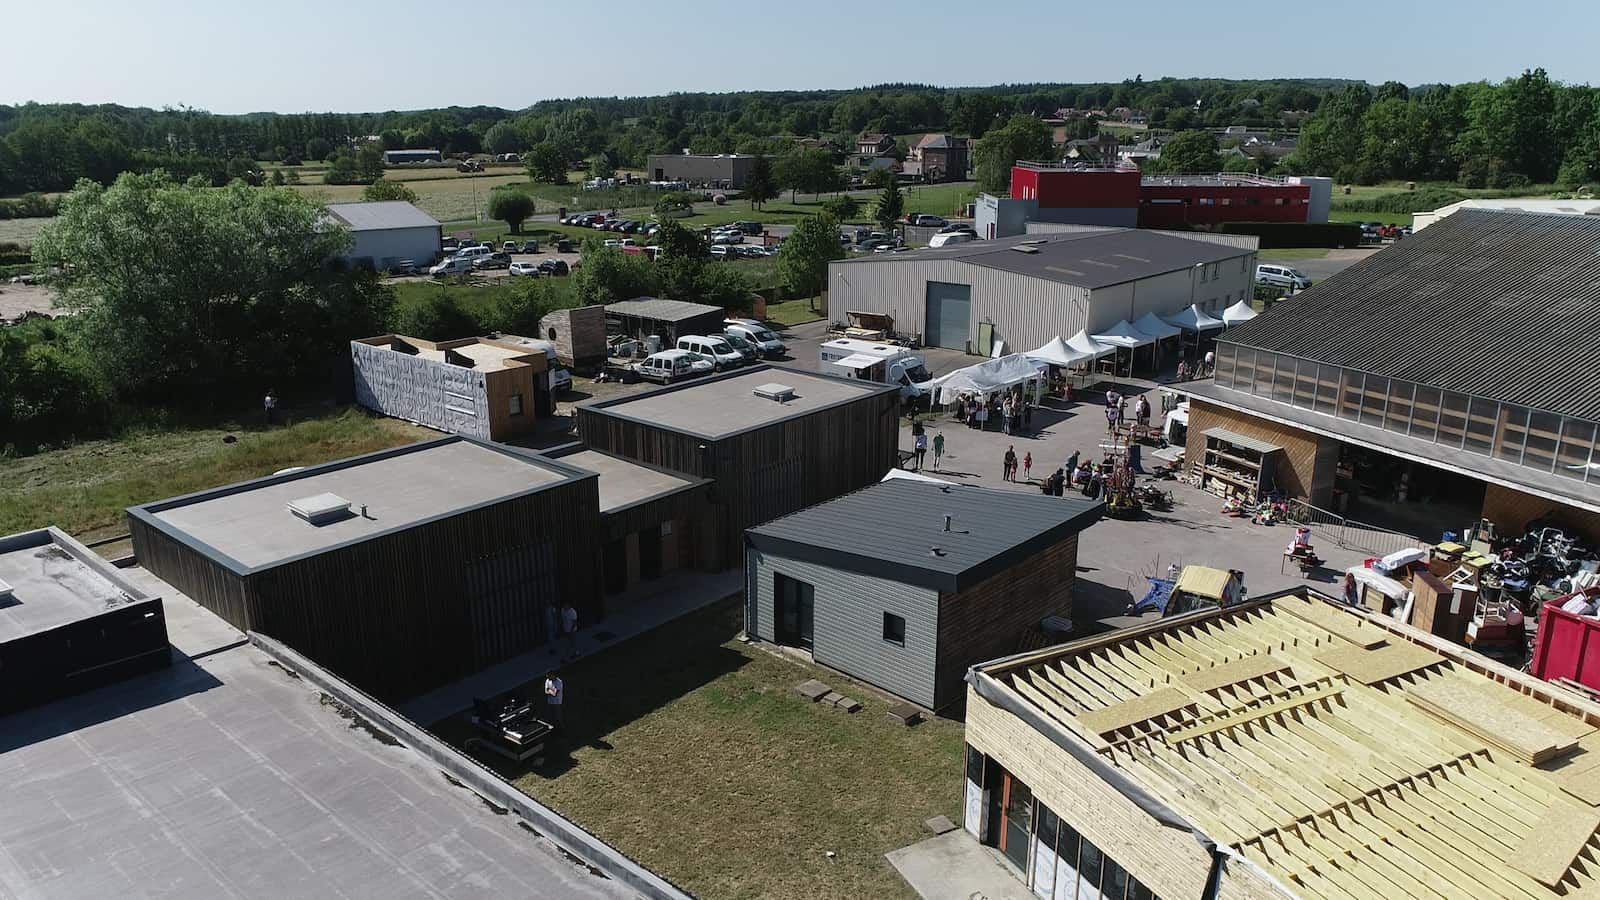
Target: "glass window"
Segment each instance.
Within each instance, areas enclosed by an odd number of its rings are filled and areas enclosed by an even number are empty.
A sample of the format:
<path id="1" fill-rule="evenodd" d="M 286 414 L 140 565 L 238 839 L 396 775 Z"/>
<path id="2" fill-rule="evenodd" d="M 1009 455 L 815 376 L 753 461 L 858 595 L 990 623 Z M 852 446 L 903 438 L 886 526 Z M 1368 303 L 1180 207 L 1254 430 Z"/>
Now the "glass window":
<path id="1" fill-rule="evenodd" d="M 514 416 L 518 416 L 523 414 L 523 396 L 519 393 L 513 393 L 509 399 L 509 415 Z"/>
<path id="2" fill-rule="evenodd" d="M 983 783 L 984 754 L 967 744 L 966 779 L 981 787 Z"/>
<path id="3" fill-rule="evenodd" d="M 1233 387 L 1233 380 L 1235 360 L 1237 349 L 1235 345 L 1225 344 L 1218 344 L 1215 350 L 1215 366 L 1214 379 L 1217 384 L 1224 387 Z"/>
<path id="4" fill-rule="evenodd" d="M 1240 347 L 1238 351 L 1236 367 L 1234 377 L 1234 389 L 1243 392 L 1251 391 L 1255 378 L 1255 362 L 1259 352 L 1251 348 Z"/>
<path id="5" fill-rule="evenodd" d="M 1318 378 L 1316 390 L 1315 409 L 1319 412 L 1332 415 L 1336 413 L 1340 371 L 1338 367 L 1326 365 L 1318 365 L 1317 370 Z"/>
<path id="6" fill-rule="evenodd" d="M 1384 427 L 1384 417 L 1387 404 L 1387 396 L 1389 381 L 1387 377 L 1367 374 L 1362 397 L 1360 420 L 1362 424 L 1374 426 L 1380 428 Z"/>
<path id="7" fill-rule="evenodd" d="M 1318 369 L 1317 364 L 1306 360 L 1297 360 L 1293 404 L 1298 407 L 1309 409 L 1314 408 L 1314 402 Z"/>
<path id="8" fill-rule="evenodd" d="M 1104 855 L 1089 841 L 1085 839 L 1080 843 L 1079 870 L 1080 881 L 1079 896 L 1095 897 L 1099 888 L 1105 861 Z"/>
<path id="9" fill-rule="evenodd" d="M 1277 358 L 1276 354 L 1264 351 L 1257 351 L 1255 378 L 1252 384 L 1251 393 L 1260 396 L 1269 396 Z"/>
<path id="10" fill-rule="evenodd" d="M 1129 877 L 1126 871 L 1115 862 L 1107 858 L 1105 866 L 1105 872 L 1102 879 L 1101 894 L 1107 900 L 1125 900 L 1128 888 Z"/>
<path id="11" fill-rule="evenodd" d="M 1428 441 L 1434 440 L 1436 433 L 1436 426 L 1439 415 L 1440 390 L 1422 385 L 1416 385 L 1410 432 L 1412 436 Z"/>
<path id="12" fill-rule="evenodd" d="M 1437 437 L 1437 443 L 1453 447 L 1461 447 L 1465 433 L 1468 398 L 1455 392 L 1443 391 L 1441 395 L 1441 412 Z"/>
<path id="13" fill-rule="evenodd" d="M 1499 421 L 1496 430 L 1495 457 L 1515 463 L 1521 463 L 1527 426 L 1528 412 L 1525 408 L 1503 403 L 1500 407 Z"/>
<path id="14" fill-rule="evenodd" d="M 1359 421 L 1359 413 L 1364 380 L 1364 373 L 1348 370 L 1342 370 L 1341 387 L 1339 405 L 1337 414 L 1339 418 L 1347 419 L 1353 421 Z"/>
<path id="15" fill-rule="evenodd" d="M 905 619 L 901 616 L 886 612 L 883 615 L 883 626 L 882 635 L 884 640 L 893 643 L 904 646 L 905 642 Z"/>
<path id="16" fill-rule="evenodd" d="M 1128 895 L 1129 900 L 1155 900 L 1155 896 L 1151 890 L 1140 883 L 1135 879 L 1130 879 L 1130 887 Z"/>
<path id="17" fill-rule="evenodd" d="M 1280 355 L 1277 359 L 1277 367 L 1273 383 L 1272 398 L 1276 401 L 1286 403 L 1292 402 L 1297 360 L 1292 357 Z"/>
<path id="18" fill-rule="evenodd" d="M 1399 380 L 1391 380 L 1385 417 L 1385 426 L 1387 430 L 1401 434 L 1407 434 L 1410 421 L 1415 384 Z"/>
<path id="19" fill-rule="evenodd" d="M 1529 411 L 1527 430 L 1527 435 L 1522 464 L 1543 471 L 1551 471 L 1554 465 L 1557 444 L 1559 440 L 1560 417 L 1549 413 L 1534 411 Z"/>
<path id="20" fill-rule="evenodd" d="M 1498 406 L 1496 402 L 1474 397 L 1470 399 L 1470 404 L 1464 448 L 1472 452 L 1490 456 L 1498 417 Z"/>
<path id="21" fill-rule="evenodd" d="M 1586 475 L 1596 428 L 1595 424 L 1568 418 L 1563 424 L 1556 473 L 1564 477 L 1582 480 Z"/>

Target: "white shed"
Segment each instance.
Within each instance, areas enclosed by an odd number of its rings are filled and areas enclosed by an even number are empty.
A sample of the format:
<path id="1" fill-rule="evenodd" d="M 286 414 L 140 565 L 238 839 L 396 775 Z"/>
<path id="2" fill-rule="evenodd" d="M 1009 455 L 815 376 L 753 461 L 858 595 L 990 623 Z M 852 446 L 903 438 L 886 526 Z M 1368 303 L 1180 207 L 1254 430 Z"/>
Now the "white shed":
<path id="1" fill-rule="evenodd" d="M 354 241 L 346 257 L 348 265 L 379 270 L 389 269 L 403 259 L 411 260 L 420 266 L 432 265 L 440 253 L 442 230 L 440 223 L 407 201 L 329 203 L 325 209 L 331 218 L 350 229 Z"/>

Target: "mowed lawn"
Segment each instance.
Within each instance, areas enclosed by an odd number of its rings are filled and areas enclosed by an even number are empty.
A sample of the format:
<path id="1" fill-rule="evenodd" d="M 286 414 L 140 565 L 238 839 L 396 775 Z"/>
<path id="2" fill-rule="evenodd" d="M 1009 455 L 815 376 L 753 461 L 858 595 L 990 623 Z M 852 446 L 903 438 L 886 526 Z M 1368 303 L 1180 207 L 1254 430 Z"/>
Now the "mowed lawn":
<path id="1" fill-rule="evenodd" d="M 125 507 L 266 475 L 286 467 L 311 465 L 439 436 L 437 432 L 345 406 L 282 410 L 290 424 L 269 428 L 257 419 L 131 431 L 122 436 L 16 458 L 0 457 L 0 535 L 53 524 L 80 538 L 93 539 L 126 532 Z"/>
<path id="2" fill-rule="evenodd" d="M 882 855 L 928 836 L 920 824 L 934 814 L 959 819 L 962 775 L 962 726 L 938 719 L 909 729 L 887 719 L 888 701 L 840 677 L 738 642 L 743 603 L 732 598 L 564 668 L 568 700 L 569 752 L 534 773 L 505 772 L 517 786 L 688 891 L 707 900 L 758 898 L 889 898 L 914 896 Z M 865 705 L 855 714 L 808 702 L 794 693 L 794 686 L 814 676 Z M 438 728 L 446 737 L 461 742 L 469 732 L 454 718 Z"/>

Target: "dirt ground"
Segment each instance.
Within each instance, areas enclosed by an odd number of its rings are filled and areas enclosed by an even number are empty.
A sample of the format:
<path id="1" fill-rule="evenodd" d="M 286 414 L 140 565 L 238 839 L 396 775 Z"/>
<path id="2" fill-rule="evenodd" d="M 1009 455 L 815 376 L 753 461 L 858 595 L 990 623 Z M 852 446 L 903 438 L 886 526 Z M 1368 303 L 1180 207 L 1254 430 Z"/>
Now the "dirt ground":
<path id="1" fill-rule="evenodd" d="M 44 286 L 16 284 L 7 282 L 0 282 L 0 320 L 11 320 L 29 312 L 39 312 L 54 315 L 63 314 L 60 310 L 53 309 L 50 293 Z"/>

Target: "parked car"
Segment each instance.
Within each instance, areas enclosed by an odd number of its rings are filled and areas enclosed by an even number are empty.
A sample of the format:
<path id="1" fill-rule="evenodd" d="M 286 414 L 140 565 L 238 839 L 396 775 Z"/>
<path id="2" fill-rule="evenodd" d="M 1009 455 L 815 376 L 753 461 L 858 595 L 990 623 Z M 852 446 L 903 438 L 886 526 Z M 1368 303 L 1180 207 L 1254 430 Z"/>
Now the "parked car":
<path id="1" fill-rule="evenodd" d="M 857 253 L 870 253 L 881 247 L 891 246 L 886 239 L 873 238 L 858 243 L 854 248 Z"/>
<path id="2" fill-rule="evenodd" d="M 949 224 L 947 220 L 942 217 L 935 215 L 918 213 L 907 217 L 910 225 L 922 227 L 932 227 L 943 228 Z"/>
<path id="3" fill-rule="evenodd" d="M 506 269 L 511 265 L 511 255 L 503 252 L 495 252 L 477 257 L 472 261 L 475 269 Z"/>
<path id="4" fill-rule="evenodd" d="M 724 335 L 737 334 L 753 344 L 763 355 L 770 357 L 782 357 L 786 352 L 786 347 L 776 334 L 759 321 L 754 319 L 729 318 L 724 320 Z"/>
<path id="5" fill-rule="evenodd" d="M 521 248 L 521 253 L 538 253 L 540 249 L 539 241 L 535 239 L 531 239 L 524 242 Z"/>
<path id="6" fill-rule="evenodd" d="M 734 223 L 733 227 L 739 229 L 743 234 L 757 236 L 761 234 L 764 229 L 762 223 L 751 221 L 741 221 Z"/>
<path id="7" fill-rule="evenodd" d="M 446 237 L 441 240 L 441 250 L 453 253 L 458 247 L 459 243 L 457 239 L 453 237 Z"/>
<path id="8" fill-rule="evenodd" d="M 417 263 L 411 259 L 398 259 L 388 268 L 391 275 L 412 275 L 419 274 L 421 270 Z"/>
<path id="9" fill-rule="evenodd" d="M 744 240 L 743 232 L 728 230 L 721 231 L 713 232 L 711 240 L 712 244 L 717 245 L 727 245 L 742 244 Z"/>
<path id="10" fill-rule="evenodd" d="M 930 238 L 929 247 L 935 248 L 978 240 L 976 234 L 970 231 L 942 231 Z"/>
<path id="11" fill-rule="evenodd" d="M 719 371 L 730 368 L 735 368 L 744 364 L 746 360 L 742 354 L 732 346 L 724 336 L 684 335 L 677 340 L 676 349 L 689 351 L 711 360 L 715 369 Z"/>
<path id="12" fill-rule="evenodd" d="M 1311 287 L 1312 281 L 1301 272 L 1291 267 L 1267 264 L 1262 264 L 1257 266 L 1255 277 L 1256 283 L 1298 291 Z"/>
<path id="13" fill-rule="evenodd" d="M 975 234 L 975 230 L 972 224 L 966 223 L 950 223 L 940 229 L 940 233 L 952 233 L 963 232 Z"/>
<path id="14" fill-rule="evenodd" d="M 490 248 L 483 245 L 471 245 L 462 247 L 454 254 L 453 258 L 464 259 L 470 263 L 479 258 L 487 256 L 495 252 Z"/>
<path id="15" fill-rule="evenodd" d="M 539 263 L 528 261 L 517 261 L 510 264 L 509 269 L 509 275 L 516 276 L 537 277 L 543 274 Z"/>
<path id="16" fill-rule="evenodd" d="M 560 239 L 555 242 L 555 251 L 562 253 L 570 253 L 574 252 L 574 245 L 569 239 Z"/>
<path id="17" fill-rule="evenodd" d="M 509 254 L 519 252 L 519 246 L 516 241 L 510 240 L 505 240 L 500 247 L 501 252 Z"/>
<path id="18" fill-rule="evenodd" d="M 747 365 L 756 363 L 761 355 L 754 344 L 740 334 L 725 330 L 721 336 L 743 358 L 743 363 Z"/>
<path id="19" fill-rule="evenodd" d="M 547 275 L 552 276 L 565 276 L 569 274 L 569 266 L 565 261 L 558 259 L 547 259 L 538 264 L 538 268 Z"/>
<path id="20" fill-rule="evenodd" d="M 451 257 L 428 269 L 428 275 L 436 277 L 467 274 L 472 272 L 474 267 L 471 259 L 462 257 Z"/>
<path id="21" fill-rule="evenodd" d="M 679 379 L 688 378 L 711 373 L 714 369 L 712 362 L 691 351 L 675 349 L 652 354 L 632 367 L 640 378 L 659 382 L 665 384 Z"/>
<path id="22" fill-rule="evenodd" d="M 608 239 L 603 242 L 604 248 L 613 249 L 619 248 L 623 243 L 617 239 Z"/>
<path id="23" fill-rule="evenodd" d="M 709 256 L 712 260 L 723 261 L 732 258 L 736 258 L 736 254 L 732 252 L 730 247 L 722 245 L 714 245 L 709 248 Z"/>
<path id="24" fill-rule="evenodd" d="M 651 223 L 644 228 L 641 233 L 646 237 L 653 236 L 658 233 L 660 228 L 659 224 Z"/>

